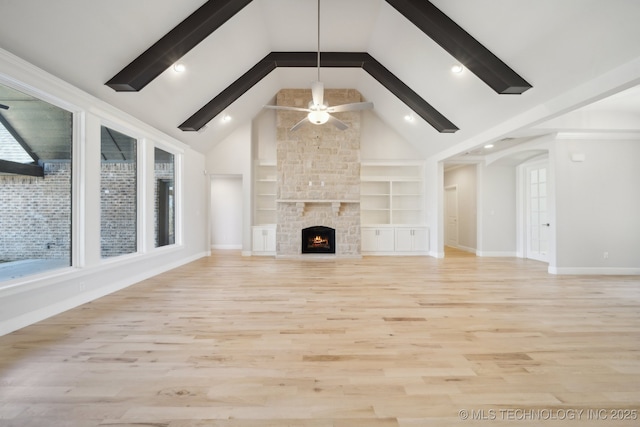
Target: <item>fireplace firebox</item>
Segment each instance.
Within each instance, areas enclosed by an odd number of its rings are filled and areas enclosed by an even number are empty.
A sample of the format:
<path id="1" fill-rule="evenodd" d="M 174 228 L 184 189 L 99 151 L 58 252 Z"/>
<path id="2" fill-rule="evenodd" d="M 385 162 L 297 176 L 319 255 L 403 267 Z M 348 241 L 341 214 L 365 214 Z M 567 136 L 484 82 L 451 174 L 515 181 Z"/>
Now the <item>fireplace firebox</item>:
<path id="1" fill-rule="evenodd" d="M 314 226 L 302 230 L 302 253 L 305 254 L 317 253 L 328 254 L 326 253 L 334 254 L 336 253 L 335 246 L 335 229 L 323 226 Z"/>

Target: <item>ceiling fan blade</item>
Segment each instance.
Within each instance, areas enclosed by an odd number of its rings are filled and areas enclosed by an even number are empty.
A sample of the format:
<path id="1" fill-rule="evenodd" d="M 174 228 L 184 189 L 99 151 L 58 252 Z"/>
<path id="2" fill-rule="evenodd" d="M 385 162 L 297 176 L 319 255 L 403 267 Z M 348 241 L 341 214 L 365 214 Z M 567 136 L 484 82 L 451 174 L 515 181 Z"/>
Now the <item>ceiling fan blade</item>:
<path id="1" fill-rule="evenodd" d="M 323 96 L 324 98 L 324 86 L 322 82 L 318 81 L 314 82 L 313 82 L 311 87 L 312 93 L 313 104 L 316 105 L 323 105 L 324 101 Z"/>
<path id="2" fill-rule="evenodd" d="M 330 107 L 326 110 L 331 113 L 339 112 L 354 111 L 372 109 L 374 104 L 371 102 L 361 102 L 357 103 L 344 104 Z"/>
<path id="3" fill-rule="evenodd" d="M 266 105 L 265 104 L 264 108 L 271 109 L 281 110 L 294 111 L 309 112 L 312 111 L 307 108 L 305 108 L 286 106 Z"/>
<path id="4" fill-rule="evenodd" d="M 336 118 L 332 116 L 329 116 L 328 124 L 329 123 L 330 123 L 340 130 L 346 130 L 348 127 L 348 125 Z"/>
<path id="5" fill-rule="evenodd" d="M 300 121 L 293 126 L 290 130 L 291 131 L 295 131 L 306 124 L 310 122 L 309 121 L 307 117 L 306 117 Z"/>
<path id="6" fill-rule="evenodd" d="M 9 108 L 9 106 L 2 104 L 0 104 L 0 109 L 8 110 Z"/>

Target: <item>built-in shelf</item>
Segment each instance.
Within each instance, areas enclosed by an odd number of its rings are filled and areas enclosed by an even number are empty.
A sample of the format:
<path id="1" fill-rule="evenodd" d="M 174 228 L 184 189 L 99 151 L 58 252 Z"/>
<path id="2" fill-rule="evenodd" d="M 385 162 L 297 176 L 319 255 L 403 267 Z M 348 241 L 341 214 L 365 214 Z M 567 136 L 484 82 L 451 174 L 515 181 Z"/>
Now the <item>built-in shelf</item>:
<path id="1" fill-rule="evenodd" d="M 425 224 L 423 165 L 419 162 L 408 161 L 393 163 L 378 163 L 362 162 L 361 167 L 361 224 L 366 225 L 421 225 Z"/>
<path id="2" fill-rule="evenodd" d="M 277 220 L 277 207 L 276 203 L 277 191 L 277 169 L 275 164 L 266 164 L 262 163 L 255 166 L 254 190 L 254 225 L 259 226 L 276 224 Z"/>

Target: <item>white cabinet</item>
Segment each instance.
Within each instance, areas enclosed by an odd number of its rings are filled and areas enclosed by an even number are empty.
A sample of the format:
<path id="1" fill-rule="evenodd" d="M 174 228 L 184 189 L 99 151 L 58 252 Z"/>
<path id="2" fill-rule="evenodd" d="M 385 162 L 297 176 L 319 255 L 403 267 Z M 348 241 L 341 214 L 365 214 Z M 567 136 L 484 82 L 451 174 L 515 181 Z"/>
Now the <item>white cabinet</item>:
<path id="1" fill-rule="evenodd" d="M 252 250 L 255 255 L 271 255 L 275 254 L 276 248 L 276 226 L 253 226 L 253 233 Z"/>
<path id="2" fill-rule="evenodd" d="M 361 167 L 361 250 L 363 254 L 374 255 L 418 255 L 429 254 L 429 238 L 425 212 L 424 198 L 423 162 L 404 161 L 391 163 L 384 162 L 362 162 Z"/>
<path id="3" fill-rule="evenodd" d="M 361 252 L 366 255 L 427 255 L 429 251 L 429 237 L 428 228 L 420 226 L 416 227 L 405 226 L 393 227 L 373 227 L 363 226 L 361 229 Z"/>
<path id="4" fill-rule="evenodd" d="M 412 253 L 419 253 L 424 254 L 428 253 L 429 248 L 428 229 L 425 227 L 395 227 L 395 252 Z"/>
<path id="5" fill-rule="evenodd" d="M 361 232 L 361 252 L 366 253 L 390 253 L 394 251 L 394 232 L 393 228 L 362 227 Z"/>

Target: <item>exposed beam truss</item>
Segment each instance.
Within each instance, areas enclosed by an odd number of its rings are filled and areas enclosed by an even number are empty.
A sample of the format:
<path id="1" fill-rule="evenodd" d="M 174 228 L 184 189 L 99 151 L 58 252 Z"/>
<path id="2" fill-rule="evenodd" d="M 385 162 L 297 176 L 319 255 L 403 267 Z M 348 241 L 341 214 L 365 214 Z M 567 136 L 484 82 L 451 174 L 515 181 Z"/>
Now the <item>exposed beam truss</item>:
<path id="1" fill-rule="evenodd" d="M 392 6 L 499 94 L 520 94 L 533 87 L 474 38 L 430 2 L 426 0 L 385 0 Z M 139 91 L 252 1 L 248 0 L 209 0 L 105 84 L 117 91 Z M 272 52 L 178 127 L 185 131 L 197 131 L 277 67 L 311 67 L 316 65 L 317 52 Z M 320 65 L 326 67 L 361 67 L 440 132 L 451 133 L 459 129 L 399 79 L 367 53 L 324 53 Z"/>
<path id="2" fill-rule="evenodd" d="M 277 67 L 315 67 L 317 63 L 317 52 L 272 52 L 264 58 L 178 127 L 184 131 L 197 131 L 203 127 L 216 116 Z M 368 73 L 438 131 L 444 133 L 452 133 L 458 130 L 456 126 L 377 61 L 369 53 L 323 52 L 320 56 L 320 67 L 360 67 Z"/>

